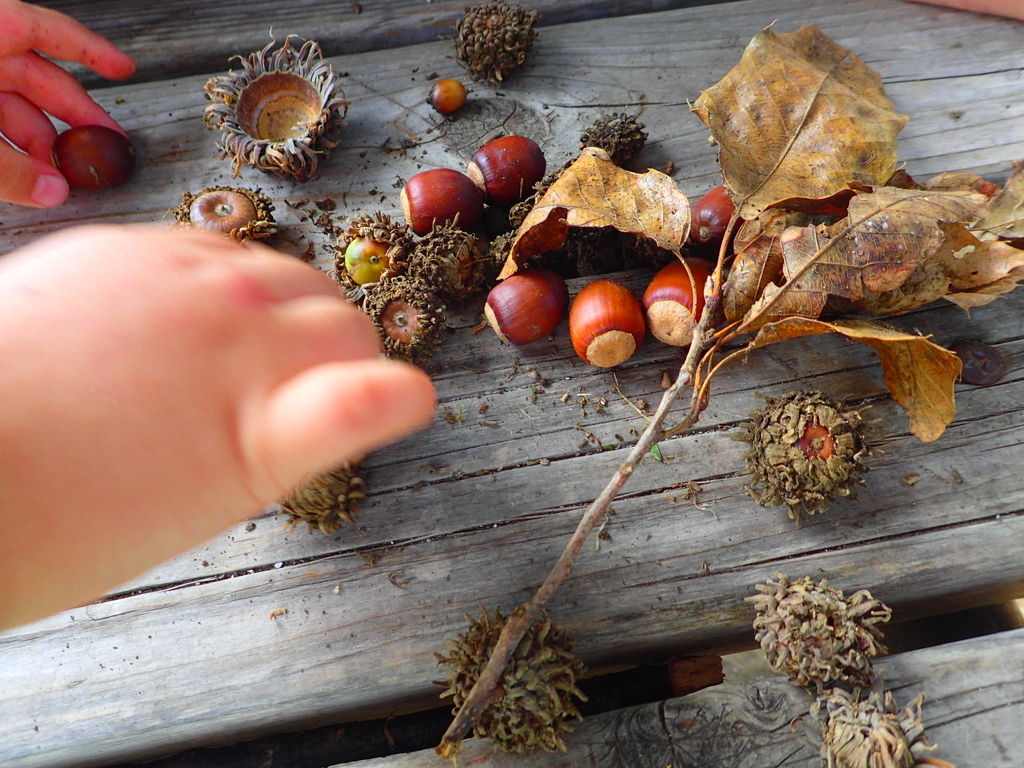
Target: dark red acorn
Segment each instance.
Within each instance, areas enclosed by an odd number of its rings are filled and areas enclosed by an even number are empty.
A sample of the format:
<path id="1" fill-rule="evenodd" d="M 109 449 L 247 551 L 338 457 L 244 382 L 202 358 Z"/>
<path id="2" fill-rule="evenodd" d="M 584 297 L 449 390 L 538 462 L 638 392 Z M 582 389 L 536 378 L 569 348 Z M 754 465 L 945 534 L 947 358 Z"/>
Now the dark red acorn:
<path id="1" fill-rule="evenodd" d="M 440 226 L 457 220 L 459 228 L 469 231 L 481 221 L 484 209 L 482 195 L 474 183 L 463 173 L 450 169 L 439 168 L 421 172 L 410 178 L 402 190 L 400 199 L 407 224 L 418 235 L 426 235 L 435 224 Z"/>
<path id="2" fill-rule="evenodd" d="M 631 357 L 643 341 L 645 334 L 645 323 L 643 309 L 636 297 L 624 285 L 608 279 L 600 279 L 584 287 L 573 301 L 569 314 L 570 337 L 576 352 L 584 361 L 599 367 L 611 367 L 619 364 Z"/>
<path id="3" fill-rule="evenodd" d="M 61 172 L 71 186 L 88 190 L 97 190 L 115 187 L 127 181 L 134 171 L 136 160 L 134 149 L 128 139 L 120 133 L 108 127 L 96 125 L 85 125 L 71 128 L 58 135 L 53 144 L 52 153 L 54 164 Z"/>
<path id="4" fill-rule="evenodd" d="M 532 139 L 522 136 L 507 136 L 490 141 L 475 152 L 467 169 L 467 174 L 482 192 L 487 203 L 503 207 L 508 207 L 522 201 L 532 193 L 534 185 L 542 179 L 546 170 L 546 161 L 540 147 Z"/>
<path id="5" fill-rule="evenodd" d="M 546 336 L 556 329 L 564 317 L 569 303 L 569 292 L 564 280 L 553 271 L 541 268 L 534 268 L 519 271 L 496 285 L 489 292 L 484 309 L 485 316 L 489 324 L 502 339 L 517 345 L 529 344 Z"/>
<path id="6" fill-rule="evenodd" d="M 724 185 L 719 185 L 702 196 L 693 209 L 692 216 L 691 237 L 696 243 L 710 247 L 718 247 L 721 243 L 730 220 L 735 210 L 735 206 Z"/>
<path id="7" fill-rule="evenodd" d="M 691 343 L 694 328 L 699 320 L 704 306 L 704 285 L 711 273 L 712 265 L 703 259 L 689 258 L 670 263 L 657 273 L 646 289 L 642 301 L 651 333 L 661 342 L 675 346 L 687 346 Z"/>

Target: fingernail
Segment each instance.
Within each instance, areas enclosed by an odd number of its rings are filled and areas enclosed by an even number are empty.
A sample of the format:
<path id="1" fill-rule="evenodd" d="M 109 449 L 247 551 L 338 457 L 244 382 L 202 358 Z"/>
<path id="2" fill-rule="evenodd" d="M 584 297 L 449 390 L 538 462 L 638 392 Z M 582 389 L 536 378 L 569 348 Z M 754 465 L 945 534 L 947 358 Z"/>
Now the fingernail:
<path id="1" fill-rule="evenodd" d="M 69 193 L 69 188 L 66 181 L 61 177 L 49 174 L 45 174 L 38 177 L 32 193 L 32 200 L 43 207 L 52 208 L 61 205 L 66 199 Z"/>

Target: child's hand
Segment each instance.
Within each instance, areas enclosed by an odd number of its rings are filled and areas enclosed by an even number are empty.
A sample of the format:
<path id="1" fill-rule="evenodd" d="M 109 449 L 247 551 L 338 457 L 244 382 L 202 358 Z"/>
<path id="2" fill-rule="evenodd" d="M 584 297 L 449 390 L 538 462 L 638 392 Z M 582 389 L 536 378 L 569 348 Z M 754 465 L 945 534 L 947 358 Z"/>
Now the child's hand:
<path id="1" fill-rule="evenodd" d="M 281 497 L 311 473 L 324 471 L 428 425 L 435 405 L 432 383 L 420 369 L 380 358 L 378 338 L 368 318 L 342 299 L 335 283 L 314 268 L 257 244 L 245 248 L 223 238 L 177 229 L 108 226 L 66 230 L 0 258 L 0 596 L 0 627 L 23 622 L 86 600 L 203 541 Z"/>
<path id="2" fill-rule="evenodd" d="M 51 115 L 72 126 L 94 124 L 124 132 L 72 76 L 40 54 L 46 54 L 60 60 L 78 62 L 111 79 L 122 79 L 132 75 L 135 67 L 131 58 L 105 39 L 62 13 L 13 0 L 0 0 L 0 160 L 0 201 L 38 207 L 53 207 L 62 204 L 68 196 L 68 184 L 51 163 L 51 148 L 57 132 L 47 115 Z"/>
<path id="3" fill-rule="evenodd" d="M 910 0 L 916 2 L 974 12 L 991 14 L 1024 20 L 1024 3 L 1020 0 Z"/>

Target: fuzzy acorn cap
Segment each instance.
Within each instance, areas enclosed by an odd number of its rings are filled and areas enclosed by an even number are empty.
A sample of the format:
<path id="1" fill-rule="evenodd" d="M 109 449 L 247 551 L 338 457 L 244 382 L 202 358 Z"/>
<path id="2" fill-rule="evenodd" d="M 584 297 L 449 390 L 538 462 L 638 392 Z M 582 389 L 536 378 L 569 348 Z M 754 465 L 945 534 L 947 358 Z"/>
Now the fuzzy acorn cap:
<path id="1" fill-rule="evenodd" d="M 825 511 L 834 499 L 842 496 L 854 498 L 856 487 L 863 484 L 861 475 L 866 469 L 862 461 L 867 454 L 860 415 L 856 410 L 842 408 L 841 404 L 816 391 L 790 391 L 779 398 L 757 395 L 767 402 L 766 408 L 750 413 L 753 421 L 744 425 L 745 433 L 739 437 L 752 445 L 746 453 L 747 471 L 754 475 L 747 492 L 762 506 L 787 505 L 791 519 L 799 522 L 801 509 L 809 515 Z"/>
<path id="2" fill-rule="evenodd" d="M 931 766 L 935 768 L 955 768 L 954 764 L 929 756 L 937 747 L 930 745 L 925 735 L 921 709 L 925 694 L 920 694 L 901 711 L 890 692 L 873 691 L 864 701 L 842 689 L 835 689 L 826 697 L 818 700 L 811 706 L 811 714 L 822 723 L 820 754 L 829 768 L 913 768 L 917 766 Z"/>
<path id="3" fill-rule="evenodd" d="M 335 269 L 329 271 L 328 275 L 337 283 L 343 295 L 350 302 L 366 312 L 366 304 L 371 293 L 375 290 L 379 283 L 358 284 L 345 267 L 343 253 L 340 259 L 336 256 Z"/>
<path id="4" fill-rule="evenodd" d="M 435 224 L 430 231 L 417 242 L 409 258 L 406 271 L 409 276 L 422 280 L 432 287 L 442 299 L 462 302 L 477 292 L 481 285 L 483 253 L 476 236 L 460 229 L 453 222 L 439 226 Z"/>
<path id="5" fill-rule="evenodd" d="M 358 505 L 365 496 L 365 483 L 360 475 L 361 467 L 359 461 L 344 464 L 332 471 L 315 476 L 280 502 L 281 513 L 290 517 L 287 527 L 292 528 L 305 521 L 311 534 L 316 528 L 327 536 L 340 529 L 341 523 L 353 524 L 358 514 Z"/>
<path id="6" fill-rule="evenodd" d="M 622 165 L 636 158 L 645 145 L 648 135 L 644 130 L 645 125 L 637 120 L 635 116 L 621 113 L 614 113 L 598 120 L 581 135 L 581 150 L 587 147 L 597 147 L 605 150 L 616 165 Z"/>
<path id="7" fill-rule="evenodd" d="M 419 279 L 403 275 L 379 281 L 368 294 L 363 308 L 373 321 L 381 338 L 387 357 L 410 361 L 421 365 L 427 362 L 442 344 L 445 330 L 445 308 L 432 286 Z"/>
<path id="8" fill-rule="evenodd" d="M 786 673 L 793 683 L 808 688 L 822 688 L 837 682 L 845 682 L 863 689 L 871 685 L 872 669 L 870 659 L 888 652 L 881 642 L 882 632 L 876 625 L 890 621 L 891 609 L 871 596 L 867 590 L 859 590 L 848 598 L 840 591 L 830 588 L 825 578 L 816 584 L 807 576 L 792 582 L 785 574 L 779 573 L 776 580 L 755 586 L 759 594 L 745 599 L 754 605 L 756 613 L 753 625 L 756 639 L 773 669 Z"/>
<path id="9" fill-rule="evenodd" d="M 583 671 L 583 664 L 573 652 L 574 641 L 543 614 L 527 631 L 508 663 L 496 687 L 501 696 L 492 700 L 481 713 L 473 728 L 474 736 L 492 739 L 503 751 L 520 754 L 538 748 L 550 751 L 566 749 L 564 738 L 572 729 L 567 718 L 582 719 L 572 697 L 585 701 L 586 697 L 575 685 Z M 441 697 L 452 697 L 455 713 L 460 709 L 487 662 L 507 620 L 496 607 L 493 617 L 484 609 L 479 620 L 469 618 L 469 631 L 448 642 L 452 649 L 450 655 L 435 654 L 439 663 L 450 667 L 447 683 L 437 682 L 448 687 Z"/>
<path id="10" fill-rule="evenodd" d="M 389 277 L 405 273 L 409 257 L 414 245 L 414 233 L 408 225 L 394 220 L 390 215 L 376 211 L 371 214 L 360 214 L 351 220 L 339 250 L 340 265 L 336 258 L 336 267 L 339 271 L 344 269 L 344 252 L 349 242 L 360 237 L 388 245 L 386 256 L 388 263 L 384 276 Z"/>
<path id="11" fill-rule="evenodd" d="M 203 118 L 210 129 L 220 128 L 223 132 L 221 146 L 226 155 L 233 157 L 233 176 L 237 177 L 243 164 L 301 181 L 308 179 L 337 143 L 347 104 L 336 82 L 332 67 L 323 61 L 318 43 L 307 41 L 296 51 L 290 35 L 277 50 L 271 51 L 276 41 L 242 59 L 243 70 L 211 78 L 205 85 L 206 94 L 214 103 L 206 108 Z"/>
<path id="12" fill-rule="evenodd" d="M 539 15 L 536 11 L 527 12 L 518 6 L 510 6 L 500 0 L 467 7 L 459 24 L 456 42 L 456 55 L 458 60 L 465 63 L 474 80 L 483 79 L 494 84 L 499 84 L 512 72 L 522 66 L 537 34 L 534 27 Z"/>
<path id="13" fill-rule="evenodd" d="M 238 241 L 267 238 L 278 231 L 273 215 L 273 202 L 259 190 L 223 186 L 207 188 L 196 194 L 185 191 L 182 202 L 173 212 L 175 220 L 184 225 L 224 235 Z"/>

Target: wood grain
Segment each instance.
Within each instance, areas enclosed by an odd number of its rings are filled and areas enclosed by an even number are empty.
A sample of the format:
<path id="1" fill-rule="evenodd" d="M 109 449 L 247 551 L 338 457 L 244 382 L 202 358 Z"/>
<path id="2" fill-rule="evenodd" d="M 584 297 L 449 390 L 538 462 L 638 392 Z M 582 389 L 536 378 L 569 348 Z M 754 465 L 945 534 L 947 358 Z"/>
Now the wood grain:
<path id="1" fill-rule="evenodd" d="M 478 318 L 473 308 L 452 317 L 446 346 L 431 367 L 442 406 L 430 430 L 369 458 L 369 496 L 358 524 L 330 537 L 283 531 L 280 517 L 267 513 L 146 574 L 108 599 L 0 635 L 0 763 L 17 766 L 58 766 L 134 759 L 291 728 L 393 713 L 436 703 L 434 652 L 484 603 L 510 609 L 541 582 L 585 506 L 604 484 L 644 421 L 618 393 L 656 403 L 663 371 L 678 368 L 678 352 L 649 343 L 613 377 L 575 361 L 563 327 L 552 340 L 516 350 L 470 330 Z M 905 619 L 1024 595 L 1024 570 L 1016 542 L 1024 531 L 1024 485 L 1020 478 L 1024 390 L 1024 295 L 1019 292 L 970 314 L 939 303 L 896 320 L 898 327 L 931 333 L 938 344 L 974 336 L 1000 348 L 1010 373 L 993 388 L 957 387 L 958 417 L 940 440 L 925 446 L 909 435 L 904 414 L 887 398 L 873 351 L 826 336 L 766 348 L 723 374 L 697 429 L 660 445 L 666 461 L 641 464 L 607 524 L 551 607 L 592 669 L 751 642 L 750 616 L 742 598 L 777 570 L 827 577 L 840 589 L 868 587 Z M 749 36 L 772 21 L 784 31 L 812 21 L 883 73 L 888 94 L 912 119 L 898 146 L 912 174 L 970 170 L 1005 180 L 1011 161 L 1024 155 L 1024 105 L 1019 97 L 1021 24 L 878 0 L 744 0 L 730 4 L 549 27 L 522 79 L 498 89 L 477 85 L 465 115 L 442 125 L 424 103 L 428 73 L 458 74 L 447 42 L 333 58 L 351 103 L 346 141 L 320 175 L 303 187 L 245 170 L 241 182 L 260 186 L 275 199 L 284 235 L 275 244 L 298 255 L 311 243 L 323 268 L 333 256 L 326 237 L 285 201 L 333 199 L 340 219 L 375 207 L 396 214 L 399 181 L 428 166 L 460 166 L 483 138 L 505 128 L 538 137 L 553 167 L 575 151 L 580 131 L 603 112 L 637 111 L 651 136 L 640 165 L 675 166 L 672 175 L 692 197 L 716 183 L 716 165 L 703 127 L 685 106 L 735 64 Z M 774 394 L 809 385 L 868 406 L 875 452 L 864 491 L 797 528 L 778 510 L 760 510 L 744 493 L 742 445 L 731 438 L 763 392 Z M 41 213 L 0 205 L 0 253 L 72 223 L 164 220 L 183 192 L 230 180 L 201 121 L 204 75 L 104 89 L 97 96 L 129 130 L 140 152 L 140 171 L 131 183 L 106 195 L 75 194 L 61 210 Z M 686 498 L 682 485 L 692 478 L 703 488 L 697 500 Z"/>
<path id="2" fill-rule="evenodd" d="M 729 683 L 663 702 L 618 710 L 586 719 L 567 740 L 567 752 L 513 756 L 497 751 L 488 740 L 467 739 L 458 764 L 477 768 L 648 768 L 652 766 L 729 766 L 733 768 L 815 768 L 823 764 L 814 747 L 804 741 L 816 738 L 808 710 L 814 699 L 779 677 L 742 685 Z M 884 671 L 885 686 L 902 706 L 924 691 L 923 719 L 929 741 L 938 748 L 929 754 L 963 767 L 975 765 L 1014 768 L 1019 765 L 1019 723 L 1024 715 L 1024 631 L 1015 631 L 888 657 L 877 666 Z M 430 750 L 344 764 L 344 768 L 441 768 L 447 763 Z M 790 725 L 802 717 L 807 727 Z"/>

